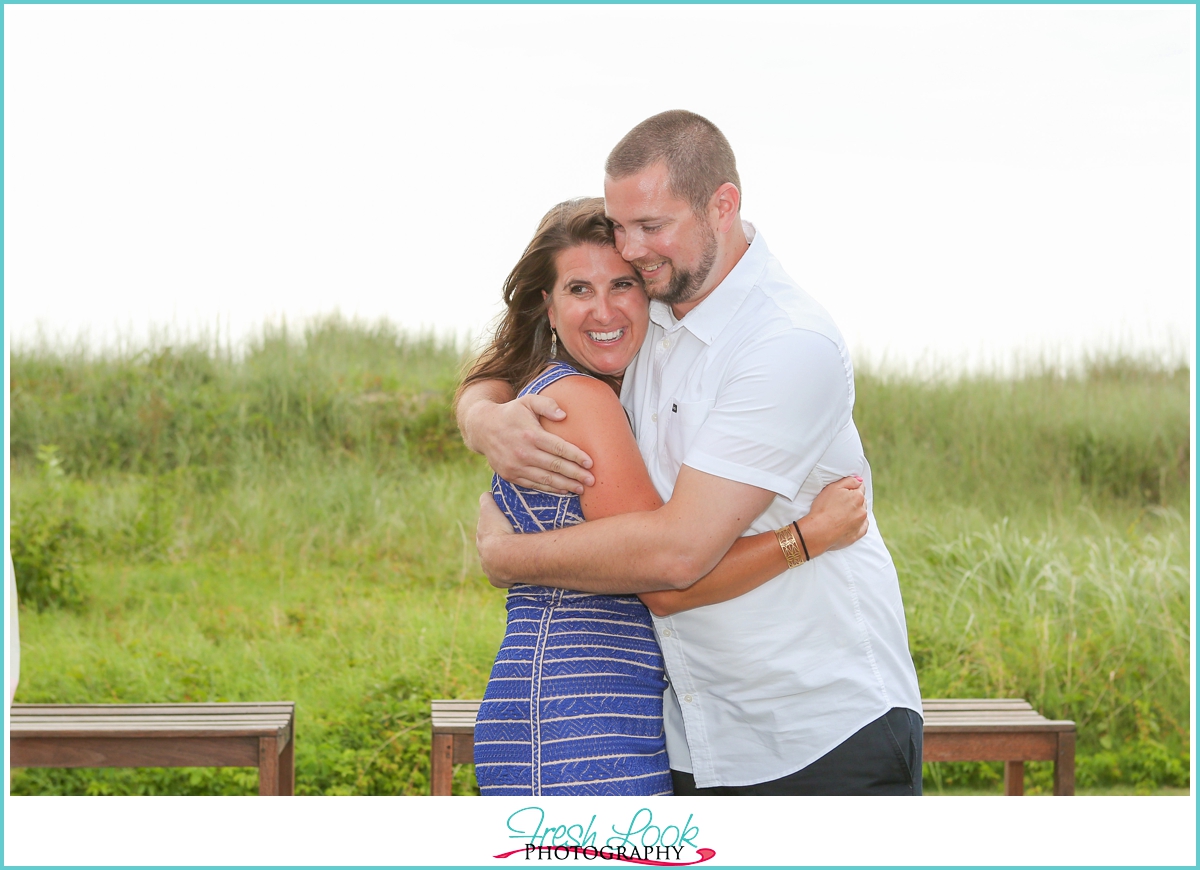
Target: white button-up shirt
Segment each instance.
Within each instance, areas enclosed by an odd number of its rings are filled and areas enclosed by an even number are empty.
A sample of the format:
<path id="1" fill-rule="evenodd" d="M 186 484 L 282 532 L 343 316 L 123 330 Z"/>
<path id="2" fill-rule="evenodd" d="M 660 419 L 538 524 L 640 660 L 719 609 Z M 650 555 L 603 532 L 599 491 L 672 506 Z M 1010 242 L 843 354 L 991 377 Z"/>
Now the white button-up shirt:
<path id="1" fill-rule="evenodd" d="M 672 768 L 693 773 L 699 787 L 745 785 L 773 780 L 804 768 L 894 706 L 922 710 L 896 572 L 872 514 L 868 535 L 849 547 L 824 554 L 735 599 L 655 620 L 670 682 L 664 704 L 668 752 Z M 664 303 L 651 302 L 651 325 L 642 349 L 623 380 L 622 401 L 632 418 L 640 450 L 661 498 L 670 499 L 681 465 L 776 492 L 776 498 L 745 534 L 769 531 L 807 514 L 813 499 L 827 483 L 855 473 L 863 477 L 870 509 L 872 477 L 851 415 L 854 401 L 853 373 L 845 341 L 825 310 L 793 282 L 748 223 L 749 249 L 721 284 L 680 321 Z"/>

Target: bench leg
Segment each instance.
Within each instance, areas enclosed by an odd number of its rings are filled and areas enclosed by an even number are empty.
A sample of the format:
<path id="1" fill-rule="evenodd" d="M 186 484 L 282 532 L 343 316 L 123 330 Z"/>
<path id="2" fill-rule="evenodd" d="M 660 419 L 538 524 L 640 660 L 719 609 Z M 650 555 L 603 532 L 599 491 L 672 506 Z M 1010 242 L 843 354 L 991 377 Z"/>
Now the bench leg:
<path id="1" fill-rule="evenodd" d="M 280 795 L 279 754 L 277 747 L 277 739 L 273 737 L 259 737 L 259 795 Z"/>
<path id="2" fill-rule="evenodd" d="M 452 794 L 453 763 L 453 734 L 434 734 L 432 740 L 431 765 L 431 795 L 448 795 Z"/>
<path id="3" fill-rule="evenodd" d="M 1072 730 L 1058 733 L 1058 741 L 1054 771 L 1054 794 L 1062 796 L 1073 796 L 1075 792 L 1075 749 L 1076 735 Z"/>
<path id="4" fill-rule="evenodd" d="M 288 796 L 294 795 L 294 745 L 295 737 L 294 729 L 283 750 L 279 755 L 279 781 L 278 794 Z"/>
<path id="5" fill-rule="evenodd" d="M 1006 796 L 1022 796 L 1024 793 L 1024 761 L 1006 761 L 1004 772 L 1004 784 Z"/>

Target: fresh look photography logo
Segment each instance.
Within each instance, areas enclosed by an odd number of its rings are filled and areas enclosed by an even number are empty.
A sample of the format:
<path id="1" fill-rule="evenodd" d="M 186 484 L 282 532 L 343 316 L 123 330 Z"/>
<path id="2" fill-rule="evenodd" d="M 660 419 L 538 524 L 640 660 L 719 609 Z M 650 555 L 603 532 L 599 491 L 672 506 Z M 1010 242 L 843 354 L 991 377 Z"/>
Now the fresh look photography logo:
<path id="1" fill-rule="evenodd" d="M 548 820 L 542 807 L 530 806 L 513 812 L 507 819 L 508 839 L 523 842 L 522 847 L 494 855 L 498 859 L 516 858 L 531 861 L 614 861 L 653 866 L 687 866 L 704 863 L 715 856 L 715 850 L 697 846 L 700 830 L 691 813 L 680 823 L 657 823 L 650 808 L 641 808 L 628 820 L 607 827 L 597 822 L 597 815 L 591 815 L 586 822 L 571 820 Z"/>

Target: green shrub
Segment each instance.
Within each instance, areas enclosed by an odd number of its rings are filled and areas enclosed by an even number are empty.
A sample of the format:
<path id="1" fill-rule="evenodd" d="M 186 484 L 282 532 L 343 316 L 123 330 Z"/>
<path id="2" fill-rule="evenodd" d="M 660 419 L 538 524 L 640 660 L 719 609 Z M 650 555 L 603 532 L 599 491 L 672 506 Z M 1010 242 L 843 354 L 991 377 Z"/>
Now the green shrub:
<path id="1" fill-rule="evenodd" d="M 330 317 L 311 322 L 298 334 L 283 325 L 265 327 L 240 356 L 198 340 L 164 345 L 138 352 L 95 357 L 82 349 L 17 348 L 13 351 L 11 454 L 17 463 L 32 462 L 38 444 L 55 443 L 62 449 L 67 472 L 88 478 L 113 470 L 154 476 L 182 468 L 201 470 L 218 486 L 254 457 L 289 458 L 297 452 L 315 450 L 327 456 L 355 454 L 389 466 L 401 459 L 406 437 L 417 437 L 421 458 L 453 458 L 457 433 L 446 427 L 448 400 L 462 364 L 462 353 L 451 343 L 407 336 L 385 321 L 371 325 Z"/>
<path id="2" fill-rule="evenodd" d="M 462 441 L 453 410 L 453 392 L 447 391 L 440 393 L 433 392 L 423 395 L 418 409 L 408 420 L 404 428 L 405 439 L 418 460 L 431 461 L 452 461 L 465 459 L 470 454 Z"/>
<path id="3" fill-rule="evenodd" d="M 59 607 L 78 609 L 84 605 L 84 570 L 81 558 L 81 546 L 87 535 L 76 514 L 56 446 L 41 446 L 37 453 L 41 474 L 41 483 L 32 497 L 15 504 L 10 531 L 10 548 L 20 603 L 38 610 Z"/>

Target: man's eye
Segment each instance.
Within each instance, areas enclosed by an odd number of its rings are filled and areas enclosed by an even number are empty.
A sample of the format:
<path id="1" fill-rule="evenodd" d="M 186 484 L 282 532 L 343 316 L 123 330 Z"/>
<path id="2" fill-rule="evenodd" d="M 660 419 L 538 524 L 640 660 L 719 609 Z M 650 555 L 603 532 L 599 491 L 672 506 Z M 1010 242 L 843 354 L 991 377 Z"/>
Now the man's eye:
<path id="1" fill-rule="evenodd" d="M 656 232 L 661 229 L 661 225 L 655 225 L 651 226 L 643 226 L 643 231 L 648 233 L 652 233 Z"/>

